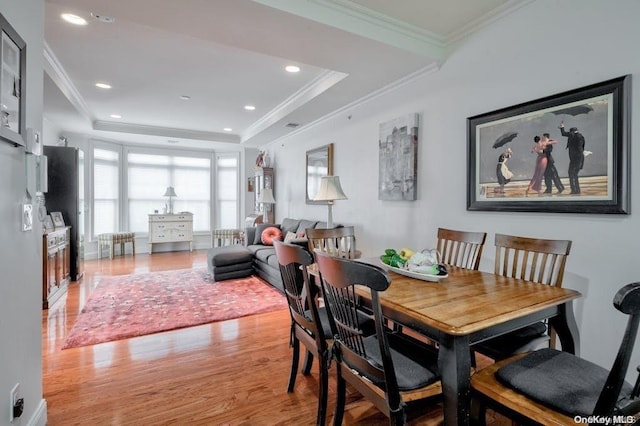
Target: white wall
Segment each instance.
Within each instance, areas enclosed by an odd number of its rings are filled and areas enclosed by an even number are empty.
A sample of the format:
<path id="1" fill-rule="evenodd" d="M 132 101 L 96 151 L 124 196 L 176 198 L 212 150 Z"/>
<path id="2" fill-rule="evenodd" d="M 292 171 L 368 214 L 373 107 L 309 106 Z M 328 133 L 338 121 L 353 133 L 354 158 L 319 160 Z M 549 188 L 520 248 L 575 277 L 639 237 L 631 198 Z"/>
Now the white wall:
<path id="1" fill-rule="evenodd" d="M 640 278 L 637 267 L 640 239 L 637 231 L 640 227 L 640 186 L 636 173 L 632 173 L 632 215 L 614 215 L 466 212 L 467 143 L 465 122 L 468 117 L 624 75 L 633 73 L 632 104 L 639 101 L 640 57 L 636 54 L 640 31 L 636 21 L 640 14 L 640 2 L 633 0 L 610 2 L 598 0 L 539 0 L 492 24 L 461 44 L 439 70 L 349 110 L 289 138 L 275 142 L 268 147 L 278 159 L 276 183 L 278 189 L 277 220 L 287 217 L 326 218 L 326 207 L 304 204 L 305 150 L 334 142 L 334 174 L 339 176 L 349 200 L 335 202 L 334 222 L 356 225 L 359 247 L 365 256 L 377 256 L 387 247 L 434 247 L 437 226 L 489 232 L 488 243 L 481 270 L 493 270 L 493 237 L 496 232 L 543 238 L 571 239 L 573 243 L 565 278 L 565 286 L 580 291 L 584 296 L 575 307 L 581 333 L 582 356 L 609 368 L 619 344 L 626 318 L 612 307 L 612 299 L 617 289 Z M 413 202 L 384 202 L 377 199 L 378 167 L 378 124 L 413 111 L 421 114 L 418 171 L 418 200 Z M 633 117 L 632 135 L 640 135 L 639 121 Z M 632 164 L 638 164 L 640 150 L 632 149 Z M 635 353 L 631 366 L 640 364 L 640 353 Z"/>
<path id="2" fill-rule="evenodd" d="M 41 226 L 36 222 L 33 231 L 21 232 L 21 207 L 26 193 L 25 164 L 25 150 L 0 140 L 0 232 L 3 242 L 0 257 L 1 294 L 0 299 L 0 424 L 8 424 L 9 414 L 9 394 L 15 383 L 20 383 L 21 395 L 25 400 L 25 413 L 12 425 L 46 424 L 46 406 L 42 396 L 41 330 L 42 288 Z M 24 0 L 17 2 L 10 0 L 0 0 L 0 12 L 27 43 L 26 117 L 26 126 L 42 131 L 42 99 L 43 95 L 42 68 L 44 0 Z"/>

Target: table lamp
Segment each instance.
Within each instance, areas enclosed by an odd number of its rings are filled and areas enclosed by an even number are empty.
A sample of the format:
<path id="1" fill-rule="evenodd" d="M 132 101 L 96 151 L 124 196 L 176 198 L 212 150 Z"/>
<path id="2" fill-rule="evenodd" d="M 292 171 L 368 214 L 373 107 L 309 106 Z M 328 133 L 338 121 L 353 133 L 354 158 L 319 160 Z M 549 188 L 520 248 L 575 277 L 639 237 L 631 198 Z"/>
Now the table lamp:
<path id="1" fill-rule="evenodd" d="M 274 218 L 271 218 L 271 205 L 276 203 L 276 200 L 274 198 L 273 193 L 271 188 L 262 188 L 262 189 L 257 199 L 257 203 L 262 203 L 264 207 L 264 223 L 273 223 Z"/>
<path id="2" fill-rule="evenodd" d="M 324 177 L 321 177 L 320 188 L 313 201 L 327 201 L 328 213 L 327 228 L 333 228 L 332 209 L 333 202 L 336 200 L 344 200 L 348 199 L 341 187 L 339 176 L 328 176 Z"/>
<path id="3" fill-rule="evenodd" d="M 169 205 L 168 212 L 169 214 L 173 214 L 173 203 L 172 198 L 177 196 L 173 187 L 169 187 L 168 186 L 164 195 L 165 197 L 169 197 Z"/>

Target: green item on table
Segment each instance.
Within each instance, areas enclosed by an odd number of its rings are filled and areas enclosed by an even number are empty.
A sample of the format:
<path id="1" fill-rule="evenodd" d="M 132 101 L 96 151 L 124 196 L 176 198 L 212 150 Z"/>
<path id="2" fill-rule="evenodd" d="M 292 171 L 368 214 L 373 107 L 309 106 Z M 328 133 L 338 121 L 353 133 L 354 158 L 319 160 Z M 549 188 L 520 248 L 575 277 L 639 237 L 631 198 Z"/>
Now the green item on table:
<path id="1" fill-rule="evenodd" d="M 403 267 L 405 264 L 405 262 L 399 254 L 395 253 L 392 255 L 385 255 L 381 257 L 382 262 L 387 265 L 395 267 Z"/>
<path id="2" fill-rule="evenodd" d="M 385 256 L 392 256 L 396 254 L 397 254 L 396 250 L 391 248 L 385 250 Z"/>

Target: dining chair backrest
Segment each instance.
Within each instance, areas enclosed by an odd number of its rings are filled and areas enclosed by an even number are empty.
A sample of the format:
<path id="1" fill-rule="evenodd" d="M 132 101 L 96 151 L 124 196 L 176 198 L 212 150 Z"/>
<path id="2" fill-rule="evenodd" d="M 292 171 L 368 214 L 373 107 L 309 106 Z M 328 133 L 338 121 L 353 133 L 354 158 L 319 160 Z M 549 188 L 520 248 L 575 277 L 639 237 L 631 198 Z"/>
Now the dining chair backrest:
<path id="1" fill-rule="evenodd" d="M 312 253 L 316 250 L 324 252 L 336 257 L 351 259 L 355 259 L 356 247 L 355 231 L 353 225 L 344 227 L 327 229 L 318 228 L 309 228 L 305 230 L 306 236 L 308 240 L 309 249 Z"/>
<path id="2" fill-rule="evenodd" d="M 323 293 L 334 335 L 334 350 L 337 354 L 338 362 L 342 362 L 378 386 L 386 388 L 390 407 L 398 407 L 401 401 L 385 328 L 378 292 L 386 290 L 392 281 L 382 268 L 376 266 L 338 258 L 321 252 L 316 252 L 315 256 L 321 278 Z M 365 338 L 365 334 L 359 325 L 357 308 L 359 301 L 355 285 L 365 285 L 371 293 L 371 306 L 374 316 L 378 347 L 371 347 Z"/>
<path id="3" fill-rule="evenodd" d="M 487 234 L 484 232 L 473 232 L 439 228 L 437 235 L 437 250 L 441 257 L 440 262 L 449 265 L 467 269 L 478 270 Z"/>
<path id="4" fill-rule="evenodd" d="M 555 240 L 531 238 L 500 234 L 495 234 L 496 255 L 494 272 L 499 275 L 560 287 L 563 281 L 566 261 L 571 249 L 571 240 Z"/>
<path id="5" fill-rule="evenodd" d="M 385 381 L 384 368 L 368 361 L 369 354 L 364 341 L 365 334 L 358 322 L 359 313 L 357 308 L 360 304 L 355 285 L 366 286 L 371 293 L 371 308 L 373 312 L 377 336 L 382 342 L 386 342 L 386 333 L 384 333 L 383 318 L 377 292 L 386 290 L 390 283 L 390 279 L 383 269 L 376 266 L 338 258 L 325 253 L 316 251 L 315 256 L 321 278 L 324 300 L 330 314 L 334 337 L 334 345 L 339 344 L 342 359 L 350 366 L 368 377 L 375 377 L 380 383 Z"/>
<path id="6" fill-rule="evenodd" d="M 319 367 L 317 424 L 324 425 L 326 420 L 328 387 L 328 369 L 330 354 L 329 348 L 331 335 L 321 314 L 316 299 L 318 292 L 317 287 L 311 283 L 307 267 L 313 263 L 313 258 L 309 252 L 302 247 L 274 240 L 273 243 L 278 261 L 285 293 L 288 303 L 291 317 L 290 344 L 293 349 L 292 362 L 288 387 L 288 392 L 293 392 L 298 368 L 300 341 L 307 349 L 307 354 L 302 371 L 305 375 L 309 374 L 314 356 L 318 358 Z"/>
<path id="7" fill-rule="evenodd" d="M 284 290 L 288 303 L 293 323 L 303 328 L 315 339 L 318 346 L 322 347 L 326 346 L 322 332 L 320 319 L 315 298 L 314 286 L 310 285 L 307 267 L 313 263 L 313 257 L 304 248 L 291 244 L 287 244 L 274 240 L 274 246 L 283 282 Z"/>
<path id="8" fill-rule="evenodd" d="M 379 294 L 388 288 L 391 282 L 389 275 L 378 266 L 332 256 L 316 250 L 315 256 L 322 284 L 323 296 L 334 338 L 333 350 L 337 363 L 337 392 L 334 424 L 341 424 L 345 403 L 346 381 L 390 418 L 390 424 L 406 424 L 407 403 L 437 398 L 441 395 L 440 377 L 437 371 L 437 350 L 403 333 L 395 333 L 385 327 Z M 376 334 L 367 336 L 358 318 L 362 315 L 358 308 L 361 297 L 370 300 L 370 308 L 373 313 Z"/>

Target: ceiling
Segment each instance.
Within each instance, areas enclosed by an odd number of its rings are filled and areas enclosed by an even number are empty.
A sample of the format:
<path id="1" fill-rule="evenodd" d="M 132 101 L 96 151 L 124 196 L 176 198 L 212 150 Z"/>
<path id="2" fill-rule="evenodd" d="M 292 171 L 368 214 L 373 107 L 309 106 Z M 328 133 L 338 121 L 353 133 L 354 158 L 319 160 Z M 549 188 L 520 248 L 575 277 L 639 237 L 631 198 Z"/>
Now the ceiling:
<path id="1" fill-rule="evenodd" d="M 45 33 L 44 117 L 55 127 L 108 140 L 208 148 L 232 145 L 258 147 L 305 127 L 330 114 L 348 110 L 350 105 L 409 76 L 436 70 L 445 61 L 454 43 L 529 0 L 269 0 L 46 0 Z M 75 27 L 61 19 L 61 13 L 72 13 L 87 19 L 88 25 Z M 297 65 L 302 70 L 294 74 L 284 71 L 286 65 Z M 111 90 L 96 88 L 97 81 L 111 84 Z M 244 110 L 245 105 L 255 105 L 254 111 Z"/>

